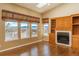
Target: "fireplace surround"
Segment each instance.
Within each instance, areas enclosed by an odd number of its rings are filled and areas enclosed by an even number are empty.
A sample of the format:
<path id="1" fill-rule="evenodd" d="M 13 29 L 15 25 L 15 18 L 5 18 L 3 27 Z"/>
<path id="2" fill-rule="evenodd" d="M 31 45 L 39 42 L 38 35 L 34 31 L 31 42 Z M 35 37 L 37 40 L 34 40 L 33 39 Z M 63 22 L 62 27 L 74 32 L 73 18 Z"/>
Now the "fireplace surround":
<path id="1" fill-rule="evenodd" d="M 56 31 L 56 39 L 55 40 L 57 45 L 62 45 L 67 46 L 71 46 L 71 31 Z"/>

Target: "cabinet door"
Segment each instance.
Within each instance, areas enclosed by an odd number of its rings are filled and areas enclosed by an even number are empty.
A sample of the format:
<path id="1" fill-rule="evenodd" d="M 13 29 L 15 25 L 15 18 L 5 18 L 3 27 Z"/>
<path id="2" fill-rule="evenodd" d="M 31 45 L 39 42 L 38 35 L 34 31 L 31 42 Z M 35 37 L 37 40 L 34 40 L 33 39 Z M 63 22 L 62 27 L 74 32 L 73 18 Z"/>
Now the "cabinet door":
<path id="1" fill-rule="evenodd" d="M 57 18 L 56 21 L 56 30 L 64 30 L 65 26 L 64 19 L 62 18 Z"/>
<path id="2" fill-rule="evenodd" d="M 78 36 L 74 36 L 72 39 L 72 48 L 77 49 L 79 49 L 79 37 Z"/>
<path id="3" fill-rule="evenodd" d="M 51 44 L 54 48 L 56 44 L 55 41 L 55 33 L 50 33 L 49 36 L 49 40 L 50 46 Z"/>

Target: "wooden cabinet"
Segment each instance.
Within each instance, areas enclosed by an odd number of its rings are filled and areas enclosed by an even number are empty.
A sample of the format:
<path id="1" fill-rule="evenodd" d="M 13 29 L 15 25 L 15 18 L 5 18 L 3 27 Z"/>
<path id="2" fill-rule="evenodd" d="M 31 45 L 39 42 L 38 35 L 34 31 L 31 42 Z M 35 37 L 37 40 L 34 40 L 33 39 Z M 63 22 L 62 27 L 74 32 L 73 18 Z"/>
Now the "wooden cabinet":
<path id="1" fill-rule="evenodd" d="M 73 35 L 72 40 L 72 48 L 75 49 L 79 49 L 79 36 L 75 35 Z"/>
<path id="2" fill-rule="evenodd" d="M 50 33 L 49 36 L 49 42 L 52 47 L 55 47 L 56 43 L 55 42 L 55 33 Z"/>

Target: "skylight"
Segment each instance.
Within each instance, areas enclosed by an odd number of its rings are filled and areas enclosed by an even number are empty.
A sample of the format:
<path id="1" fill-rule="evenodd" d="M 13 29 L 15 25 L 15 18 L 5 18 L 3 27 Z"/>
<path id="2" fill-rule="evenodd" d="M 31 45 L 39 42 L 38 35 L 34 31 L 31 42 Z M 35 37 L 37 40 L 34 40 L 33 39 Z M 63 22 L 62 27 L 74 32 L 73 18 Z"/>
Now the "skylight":
<path id="1" fill-rule="evenodd" d="M 51 5 L 48 3 L 38 3 L 36 6 L 36 7 L 41 8 L 45 6 Z"/>

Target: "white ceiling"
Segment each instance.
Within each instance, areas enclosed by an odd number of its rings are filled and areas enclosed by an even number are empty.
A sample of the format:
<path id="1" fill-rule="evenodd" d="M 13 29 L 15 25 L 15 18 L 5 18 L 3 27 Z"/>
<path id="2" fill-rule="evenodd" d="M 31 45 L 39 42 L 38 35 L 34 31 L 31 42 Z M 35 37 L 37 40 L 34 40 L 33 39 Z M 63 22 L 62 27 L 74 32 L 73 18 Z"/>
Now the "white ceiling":
<path id="1" fill-rule="evenodd" d="M 50 3 L 50 5 L 40 8 L 38 8 L 36 7 L 37 3 L 16 3 L 16 5 L 18 5 L 32 10 L 40 13 L 43 13 L 56 7 L 60 5 L 62 4 L 60 3 Z"/>

